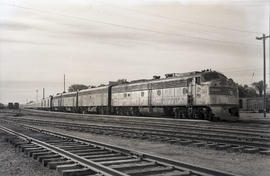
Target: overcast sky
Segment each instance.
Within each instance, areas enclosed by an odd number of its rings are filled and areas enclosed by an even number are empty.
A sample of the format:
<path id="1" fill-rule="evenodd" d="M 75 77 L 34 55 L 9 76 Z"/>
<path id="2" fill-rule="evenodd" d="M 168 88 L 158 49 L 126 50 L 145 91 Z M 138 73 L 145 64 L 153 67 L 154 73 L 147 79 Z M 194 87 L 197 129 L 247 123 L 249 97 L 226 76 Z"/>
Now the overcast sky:
<path id="1" fill-rule="evenodd" d="M 150 78 L 154 75 L 159 75 L 163 77 L 165 73 L 195 71 L 210 68 L 221 72 L 241 84 L 248 84 L 262 79 L 262 41 L 256 41 L 255 37 L 264 33 L 269 34 L 269 0 L 263 0 L 147 0 L 43 0 L 0 0 L 0 102 L 4 103 L 17 101 L 21 103 L 31 100 L 35 100 L 36 95 L 35 90 L 39 89 L 39 99 L 44 86 L 47 95 L 63 91 L 63 74 L 66 73 L 67 87 L 74 83 L 80 83 L 88 85 L 97 85 L 122 78 L 130 80 Z M 267 54 L 270 48 L 267 40 Z M 269 62 L 267 61 L 267 70 L 269 70 Z"/>

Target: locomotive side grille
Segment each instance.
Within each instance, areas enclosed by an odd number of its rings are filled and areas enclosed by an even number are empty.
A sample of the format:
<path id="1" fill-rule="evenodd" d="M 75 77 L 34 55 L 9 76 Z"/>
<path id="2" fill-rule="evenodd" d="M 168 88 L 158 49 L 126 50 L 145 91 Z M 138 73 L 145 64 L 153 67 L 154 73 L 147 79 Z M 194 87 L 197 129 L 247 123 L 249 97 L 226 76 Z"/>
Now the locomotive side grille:
<path id="1" fill-rule="evenodd" d="M 131 85 L 133 86 L 127 85 L 119 87 L 112 87 L 112 93 L 118 93 L 127 92 L 136 91 L 140 91 L 147 90 L 148 89 L 148 85 L 147 87 L 148 84 L 142 84 L 138 85 Z"/>
<path id="2" fill-rule="evenodd" d="M 113 87 L 112 89 L 112 93 L 119 93 L 126 92 L 139 91 L 148 90 L 148 84 L 153 90 L 156 89 L 174 88 L 181 87 L 186 87 L 187 85 L 187 81 L 185 80 L 172 80 L 174 81 L 159 82 L 146 84 L 134 85 L 127 85 L 119 87 Z"/>
<path id="3" fill-rule="evenodd" d="M 161 82 L 157 83 L 153 83 L 152 86 L 153 89 L 158 89 L 171 88 L 182 87 L 186 86 L 187 82 L 186 84 L 186 80 L 175 80 L 173 81 Z"/>
<path id="4" fill-rule="evenodd" d="M 214 95 L 223 95 L 236 96 L 237 93 L 236 92 L 235 88 L 227 87 L 210 87 L 209 94 Z"/>
<path id="5" fill-rule="evenodd" d="M 93 90 L 83 92 L 79 92 L 79 95 L 85 95 L 96 94 L 103 93 L 107 93 L 107 88 L 103 89 Z"/>

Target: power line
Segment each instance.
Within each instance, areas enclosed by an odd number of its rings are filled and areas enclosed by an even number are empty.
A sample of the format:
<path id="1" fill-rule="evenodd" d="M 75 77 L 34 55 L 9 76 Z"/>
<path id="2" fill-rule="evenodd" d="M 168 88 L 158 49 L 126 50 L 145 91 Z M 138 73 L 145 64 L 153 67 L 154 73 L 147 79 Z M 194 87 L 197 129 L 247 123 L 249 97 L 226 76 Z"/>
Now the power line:
<path id="1" fill-rule="evenodd" d="M 181 20 L 179 19 L 166 16 L 159 15 L 154 13 L 148 12 L 141 10 L 130 8 L 124 8 L 119 6 L 111 5 L 110 5 L 111 7 L 126 10 L 139 12 L 141 14 L 147 15 L 149 16 L 156 17 L 169 20 L 176 21 L 182 23 L 194 25 L 208 27 L 215 29 L 238 32 L 246 33 L 257 34 L 261 34 L 262 32 L 246 30 L 239 29 L 227 27 L 221 26 L 216 26 L 214 25 L 201 23 L 189 21 L 187 20 Z"/>
<path id="2" fill-rule="evenodd" d="M 255 67 L 249 68 L 245 66 L 241 66 L 243 67 L 233 67 L 219 68 L 217 69 L 229 70 L 227 71 L 236 70 L 255 70 L 262 69 L 262 67 L 257 67 L 253 68 Z"/>
<path id="3" fill-rule="evenodd" d="M 244 73 L 257 72 L 261 70 L 259 69 L 249 69 L 245 70 L 241 70 L 237 71 L 239 70 L 231 71 L 223 71 L 221 72 L 228 73 Z"/>
<path id="4" fill-rule="evenodd" d="M 41 13 L 49 13 L 50 15 L 54 14 L 55 15 L 77 19 L 85 21 L 107 25 L 116 27 L 129 29 L 138 31 L 142 31 L 152 33 L 156 33 L 156 34 L 172 36 L 183 37 L 189 38 L 197 40 L 201 40 L 215 42 L 222 44 L 229 44 L 240 45 L 244 45 L 261 46 L 259 45 L 250 43 L 246 43 L 230 41 L 221 40 L 211 39 L 204 38 L 196 36 L 192 36 L 184 34 L 173 33 L 165 32 L 158 31 L 149 29 L 136 27 L 125 25 L 107 22 L 96 20 L 95 20 L 80 16 L 76 16 L 65 14 L 61 12 L 54 11 L 48 10 L 39 9 L 30 7 L 22 6 L 17 4 L 1 3 L 0 4 L 4 5 L 11 6 L 28 10 L 37 11 Z"/>

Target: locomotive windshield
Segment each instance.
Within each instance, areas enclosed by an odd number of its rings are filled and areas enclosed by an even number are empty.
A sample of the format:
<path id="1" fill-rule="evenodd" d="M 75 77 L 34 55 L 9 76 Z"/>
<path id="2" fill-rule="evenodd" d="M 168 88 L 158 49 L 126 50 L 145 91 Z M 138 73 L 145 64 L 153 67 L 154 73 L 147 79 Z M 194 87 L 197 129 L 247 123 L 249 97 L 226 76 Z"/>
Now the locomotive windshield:
<path id="1" fill-rule="evenodd" d="M 203 75 L 204 81 L 210 81 L 218 79 L 225 79 L 227 78 L 223 75 L 219 73 L 215 72 L 208 72 L 204 74 Z"/>

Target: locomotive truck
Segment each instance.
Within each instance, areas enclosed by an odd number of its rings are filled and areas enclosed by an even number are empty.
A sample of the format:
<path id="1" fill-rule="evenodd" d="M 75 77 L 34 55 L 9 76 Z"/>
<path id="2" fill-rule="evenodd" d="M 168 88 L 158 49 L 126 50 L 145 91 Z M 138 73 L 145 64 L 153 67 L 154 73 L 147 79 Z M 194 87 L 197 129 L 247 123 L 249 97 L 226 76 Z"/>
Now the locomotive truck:
<path id="1" fill-rule="evenodd" d="M 29 104 L 25 107 L 31 108 L 56 111 L 89 113 L 122 115 L 131 115 L 138 116 L 142 115 L 157 116 L 172 116 L 176 118 L 189 118 L 211 120 L 215 119 L 235 121 L 239 119 L 238 89 L 233 80 L 216 71 L 208 70 L 199 71 L 184 73 L 174 73 L 166 74 L 164 79 L 156 76 L 152 79 L 146 79 L 127 82 L 115 82 L 102 87 L 85 89 L 80 91 L 68 93 L 62 93 L 42 99 L 40 102 Z"/>

